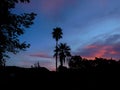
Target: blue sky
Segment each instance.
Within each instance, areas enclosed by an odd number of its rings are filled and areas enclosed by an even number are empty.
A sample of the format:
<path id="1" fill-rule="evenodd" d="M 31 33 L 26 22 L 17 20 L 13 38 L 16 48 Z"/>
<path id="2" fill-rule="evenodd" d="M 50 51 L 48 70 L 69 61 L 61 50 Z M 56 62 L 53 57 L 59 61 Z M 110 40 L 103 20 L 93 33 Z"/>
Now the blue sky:
<path id="1" fill-rule="evenodd" d="M 30 0 L 32 1 L 28 4 L 17 4 L 16 9 L 13 10 L 14 13 L 18 13 L 18 14 L 26 12 L 35 12 L 37 15 L 36 19 L 34 20 L 34 24 L 28 29 L 26 29 L 26 31 L 24 35 L 20 37 L 21 41 L 25 41 L 31 44 L 31 47 L 24 52 L 23 51 L 19 53 L 16 55 L 10 54 L 11 58 L 7 62 L 8 65 L 15 65 L 20 66 L 29 67 L 38 61 L 40 62 L 40 65 L 49 68 L 50 70 L 54 70 L 55 66 L 55 61 L 53 57 L 53 50 L 55 45 L 55 41 L 52 37 L 52 34 L 53 28 L 57 27 L 61 27 L 63 30 L 63 39 L 60 40 L 60 42 L 67 43 L 71 48 L 71 53 L 74 55 L 81 55 L 82 57 L 89 58 L 93 58 L 97 56 L 97 57 L 114 58 L 118 60 L 120 57 L 120 4 L 120 0 Z"/>

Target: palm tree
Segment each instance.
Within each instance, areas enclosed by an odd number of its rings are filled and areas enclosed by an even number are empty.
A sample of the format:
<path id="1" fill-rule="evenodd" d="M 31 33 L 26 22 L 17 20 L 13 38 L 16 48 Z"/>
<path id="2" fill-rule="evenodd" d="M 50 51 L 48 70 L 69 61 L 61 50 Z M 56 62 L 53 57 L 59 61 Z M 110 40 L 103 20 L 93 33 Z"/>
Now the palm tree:
<path id="1" fill-rule="evenodd" d="M 60 27 L 55 27 L 57 28 L 54 28 L 52 33 L 53 37 L 56 41 L 56 48 L 55 52 L 56 52 L 55 56 L 56 58 L 56 72 L 57 70 L 57 63 L 58 51 L 58 40 L 62 38 L 62 33 L 63 35 L 62 30 Z"/>
<path id="2" fill-rule="evenodd" d="M 60 59 L 60 66 L 63 66 L 64 62 L 65 64 L 66 58 L 71 56 L 70 50 L 71 50 L 69 46 L 68 47 L 66 43 L 60 43 L 58 47 L 59 61 Z"/>

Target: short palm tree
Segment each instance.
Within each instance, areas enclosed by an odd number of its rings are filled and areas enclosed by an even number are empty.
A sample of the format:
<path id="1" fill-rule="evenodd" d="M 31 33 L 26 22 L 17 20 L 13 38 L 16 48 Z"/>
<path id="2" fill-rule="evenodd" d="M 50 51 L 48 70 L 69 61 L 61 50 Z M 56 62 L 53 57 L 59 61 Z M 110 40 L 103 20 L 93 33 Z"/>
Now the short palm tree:
<path id="1" fill-rule="evenodd" d="M 55 53 L 56 61 L 56 72 L 57 70 L 57 63 L 58 51 L 58 40 L 62 38 L 63 32 L 62 34 L 62 29 L 59 27 L 55 27 L 57 28 L 54 28 L 52 33 L 53 37 L 56 41 L 56 45 L 55 49 L 56 55 Z"/>
<path id="2" fill-rule="evenodd" d="M 65 64 L 66 58 L 71 56 L 70 50 L 71 50 L 69 46 L 65 43 L 60 43 L 58 47 L 58 51 L 60 63 L 60 66 L 63 66 L 64 62 Z"/>

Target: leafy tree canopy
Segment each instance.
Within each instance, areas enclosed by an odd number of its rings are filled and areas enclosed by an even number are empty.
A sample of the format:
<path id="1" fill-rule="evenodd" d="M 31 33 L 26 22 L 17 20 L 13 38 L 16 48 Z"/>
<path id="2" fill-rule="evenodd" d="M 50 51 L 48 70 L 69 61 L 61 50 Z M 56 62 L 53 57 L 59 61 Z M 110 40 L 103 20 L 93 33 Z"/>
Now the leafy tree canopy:
<path id="1" fill-rule="evenodd" d="M 0 0 L 0 66 L 4 66 L 3 65 L 5 61 L 5 57 L 8 57 L 8 52 L 11 52 L 15 54 L 19 52 L 20 50 L 24 50 L 30 46 L 30 44 L 26 44 L 26 42 L 20 42 L 19 37 L 20 36 L 25 33 L 25 28 L 29 28 L 33 23 L 33 21 L 35 18 L 36 14 L 32 12 L 33 13 L 24 13 L 19 15 L 17 14 L 13 14 L 10 10 L 15 8 L 15 4 L 20 2 L 25 3 L 25 2 L 29 3 L 29 0 Z"/>

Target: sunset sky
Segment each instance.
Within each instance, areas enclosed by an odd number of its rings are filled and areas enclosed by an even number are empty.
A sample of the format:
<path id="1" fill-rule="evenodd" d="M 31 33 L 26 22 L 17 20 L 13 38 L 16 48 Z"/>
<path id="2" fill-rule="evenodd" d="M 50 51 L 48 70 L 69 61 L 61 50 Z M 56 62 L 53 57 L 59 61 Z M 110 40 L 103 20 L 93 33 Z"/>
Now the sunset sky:
<path id="1" fill-rule="evenodd" d="M 55 60 L 53 57 L 53 52 L 55 45 L 55 41 L 52 37 L 52 34 L 53 28 L 57 27 L 61 27 L 63 31 L 63 37 L 59 42 L 67 43 L 70 46 L 72 55 L 81 55 L 82 57 L 89 58 L 100 57 L 111 58 L 115 58 L 116 60 L 120 59 L 120 0 L 30 0 L 32 1 L 28 4 L 29 3 L 21 4 L 17 4 L 16 9 L 13 10 L 14 13 L 16 13 L 20 14 L 26 12 L 33 12 L 37 14 L 35 21 L 34 19 L 34 23 L 28 30 L 27 28 L 25 34 L 20 37 L 20 40 L 31 44 L 31 47 L 26 50 L 28 51 L 22 51 L 16 55 L 10 54 L 11 58 L 7 61 L 7 65 L 12 65 L 25 67 L 29 67 L 35 63 L 39 61 L 41 66 L 46 67 L 51 70 L 55 70 Z"/>

